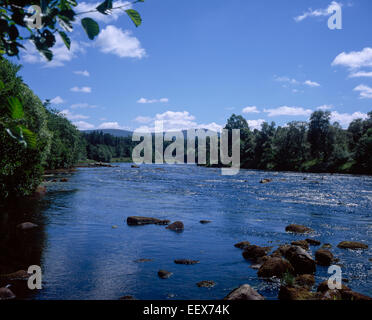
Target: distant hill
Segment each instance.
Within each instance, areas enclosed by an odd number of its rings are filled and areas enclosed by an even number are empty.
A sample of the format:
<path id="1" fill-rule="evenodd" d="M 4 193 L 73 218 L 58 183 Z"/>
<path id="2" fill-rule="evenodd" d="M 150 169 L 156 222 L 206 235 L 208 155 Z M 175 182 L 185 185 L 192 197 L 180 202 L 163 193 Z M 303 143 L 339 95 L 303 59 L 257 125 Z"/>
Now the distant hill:
<path id="1" fill-rule="evenodd" d="M 117 137 L 128 137 L 132 136 L 132 132 L 130 131 L 118 129 L 97 129 L 95 130 L 83 130 L 82 132 L 86 133 L 90 133 L 95 131 L 102 132 L 105 134 L 110 134 Z"/>

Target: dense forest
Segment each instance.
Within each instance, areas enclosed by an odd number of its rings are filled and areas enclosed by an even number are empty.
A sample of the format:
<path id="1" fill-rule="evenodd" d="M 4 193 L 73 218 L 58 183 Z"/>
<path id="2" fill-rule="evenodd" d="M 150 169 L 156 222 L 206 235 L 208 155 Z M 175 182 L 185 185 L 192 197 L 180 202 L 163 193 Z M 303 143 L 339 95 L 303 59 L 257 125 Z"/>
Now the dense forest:
<path id="1" fill-rule="evenodd" d="M 45 169 L 71 168 L 80 161 L 92 160 L 106 162 L 130 159 L 133 149 L 137 142 L 132 142 L 130 137 L 119 137 L 98 131 L 80 132 L 72 123 L 56 110 L 50 108 L 48 101 L 43 103 L 22 80 L 17 74 L 20 67 L 0 57 L 0 201 L 10 197 L 30 195 L 40 183 Z M 352 121 L 346 131 L 337 123 L 330 123 L 330 112 L 316 111 L 311 116 L 309 122 L 292 122 L 284 126 L 276 127 L 275 123 L 263 123 L 260 130 L 251 130 L 243 117 L 234 114 L 228 119 L 225 129 L 241 129 L 241 167 L 253 169 L 316 172 L 332 172 L 372 174 L 372 111 L 367 119 L 359 119 Z M 9 118 L 9 109 L 14 119 L 10 125 Z M 171 142 L 166 142 L 163 147 L 166 148 Z M 21 107 L 13 102 L 18 100 Z M 29 141 L 28 147 L 24 139 Z"/>

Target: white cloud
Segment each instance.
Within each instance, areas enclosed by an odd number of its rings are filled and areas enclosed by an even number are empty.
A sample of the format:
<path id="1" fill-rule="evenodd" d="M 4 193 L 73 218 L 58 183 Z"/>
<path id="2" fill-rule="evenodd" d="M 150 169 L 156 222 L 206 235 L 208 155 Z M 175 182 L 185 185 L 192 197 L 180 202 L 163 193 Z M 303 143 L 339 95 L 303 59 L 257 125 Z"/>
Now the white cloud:
<path id="1" fill-rule="evenodd" d="M 67 109 L 60 111 L 60 114 L 64 115 L 67 119 L 72 120 L 87 119 L 90 117 L 88 116 L 87 116 L 79 114 L 75 114 L 70 111 Z"/>
<path id="2" fill-rule="evenodd" d="M 372 88 L 368 86 L 361 84 L 363 85 L 360 85 L 355 88 L 354 87 L 354 91 L 356 91 L 360 92 L 360 98 L 365 98 L 372 99 Z"/>
<path id="3" fill-rule="evenodd" d="M 318 9 L 312 10 L 314 9 L 309 8 L 307 12 L 305 12 L 301 15 L 294 18 L 294 19 L 296 22 L 300 22 L 304 20 L 309 17 L 321 17 L 330 16 L 332 13 L 332 11 L 329 11 L 330 8 L 335 5 L 342 6 L 342 4 L 335 1 L 332 1 L 327 8 L 322 9 Z"/>
<path id="4" fill-rule="evenodd" d="M 78 71 L 74 71 L 74 75 L 75 74 L 83 76 L 88 77 L 90 76 L 90 73 L 86 70 L 76 70 Z"/>
<path id="5" fill-rule="evenodd" d="M 72 87 L 70 90 L 70 91 L 75 92 L 90 93 L 91 93 L 91 88 L 87 86 L 81 87 L 74 86 L 76 87 Z"/>
<path id="6" fill-rule="evenodd" d="M 101 124 L 96 128 L 101 129 L 120 129 L 125 130 L 123 129 L 127 129 L 129 128 L 120 126 L 118 122 L 105 122 Z"/>
<path id="7" fill-rule="evenodd" d="M 256 106 L 248 106 L 244 108 L 243 108 L 242 112 L 247 114 L 248 113 L 260 113 L 260 112 L 257 108 Z"/>
<path id="8" fill-rule="evenodd" d="M 334 107 L 331 105 L 323 105 L 318 107 L 315 109 L 325 111 L 330 110 Z"/>
<path id="9" fill-rule="evenodd" d="M 152 99 L 148 99 L 141 97 L 143 98 L 140 98 L 137 102 L 137 103 L 144 104 L 161 103 L 168 103 L 169 101 L 169 99 L 168 98 Z"/>
<path id="10" fill-rule="evenodd" d="M 255 120 L 247 120 L 248 125 L 250 129 L 255 129 L 259 130 L 261 129 L 261 125 L 266 121 L 263 119 L 259 119 Z"/>
<path id="11" fill-rule="evenodd" d="M 304 83 L 304 85 L 305 85 L 312 87 L 318 87 L 321 85 L 318 83 L 310 80 L 306 80 Z"/>
<path id="12" fill-rule="evenodd" d="M 299 83 L 296 79 L 287 77 L 288 76 L 276 76 L 275 74 L 274 79 L 274 80 L 278 82 L 282 82 L 292 84 L 297 84 Z"/>
<path id="13" fill-rule="evenodd" d="M 112 10 L 110 14 L 105 15 L 98 12 L 91 12 L 81 15 L 83 17 L 90 17 L 97 21 L 103 22 L 104 23 L 108 23 L 112 21 L 117 21 L 120 16 L 125 14 L 125 11 L 121 9 L 115 9 L 117 10 Z M 90 3 L 84 2 L 79 2 L 79 3 L 75 10 L 78 14 L 79 13 L 95 10 L 96 8 L 102 1 Z M 126 6 L 122 9 L 128 9 L 132 8 L 130 2 L 126 1 L 116 0 L 113 7 L 119 7 L 124 5 Z"/>
<path id="14" fill-rule="evenodd" d="M 354 120 L 359 118 L 364 119 L 368 118 L 368 115 L 364 113 L 360 112 L 355 112 L 352 114 L 344 113 L 340 113 L 336 111 L 335 111 L 331 113 L 331 121 L 334 122 L 339 122 L 341 126 L 346 127 Z"/>
<path id="15" fill-rule="evenodd" d="M 108 25 L 105 29 L 101 30 L 96 41 L 96 45 L 100 48 L 101 52 L 106 53 L 110 53 L 119 56 L 120 58 L 124 58 L 128 57 L 133 58 L 141 58 L 145 57 L 146 53 L 145 49 L 142 48 L 139 40 L 131 35 L 131 32 L 127 30 L 123 31 L 123 30 L 112 25 Z"/>
<path id="16" fill-rule="evenodd" d="M 360 51 L 353 51 L 349 53 L 342 52 L 336 57 L 332 63 L 332 67 L 338 65 L 347 67 L 352 69 L 356 69 L 364 67 L 372 67 L 372 48 L 367 47 Z"/>
<path id="17" fill-rule="evenodd" d="M 86 122 L 84 121 L 76 121 L 78 122 L 73 122 L 74 125 L 80 130 L 87 130 L 94 129 L 94 125 Z"/>
<path id="18" fill-rule="evenodd" d="M 97 106 L 95 105 L 91 105 L 87 103 L 75 103 L 77 104 L 73 104 L 69 107 L 72 109 L 83 108 L 97 108 Z"/>
<path id="19" fill-rule="evenodd" d="M 34 45 L 30 40 L 25 43 L 25 50 L 22 54 L 22 60 L 28 63 L 34 64 L 39 63 L 44 65 L 44 67 L 57 67 L 64 66 L 66 62 L 70 61 L 78 55 L 76 54 L 86 52 L 83 46 L 79 45 L 79 43 L 75 41 L 71 41 L 70 51 L 68 50 L 63 42 L 59 36 L 56 36 L 56 44 L 51 50 L 53 53 L 53 57 L 52 61 L 47 61 L 45 57 L 36 49 Z"/>
<path id="20" fill-rule="evenodd" d="M 360 71 L 357 72 L 354 72 L 349 75 L 349 78 L 366 77 L 371 77 L 372 79 L 372 72 Z"/>
<path id="21" fill-rule="evenodd" d="M 57 96 L 49 101 L 51 102 L 49 103 L 54 104 L 61 104 L 65 103 L 65 99 L 64 101 L 60 96 Z"/>
<path id="22" fill-rule="evenodd" d="M 134 121 L 138 122 L 139 123 L 148 123 L 152 121 L 152 118 L 150 117 L 139 116 L 137 117 L 136 117 Z"/>
<path id="23" fill-rule="evenodd" d="M 309 116 L 313 111 L 309 109 L 305 109 L 301 107 L 296 107 L 283 106 L 273 109 L 265 109 L 264 112 L 268 113 L 269 118 L 270 117 L 277 116 Z"/>

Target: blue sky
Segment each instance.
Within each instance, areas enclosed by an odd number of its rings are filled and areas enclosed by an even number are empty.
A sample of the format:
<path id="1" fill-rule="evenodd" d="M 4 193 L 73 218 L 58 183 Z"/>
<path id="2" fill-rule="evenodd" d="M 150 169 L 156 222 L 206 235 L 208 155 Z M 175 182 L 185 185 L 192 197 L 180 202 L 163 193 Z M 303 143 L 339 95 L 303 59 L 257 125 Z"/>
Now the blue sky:
<path id="1" fill-rule="evenodd" d="M 154 120 L 164 120 L 166 130 L 200 127 L 216 129 L 223 125 L 232 113 L 243 114 L 252 128 L 258 128 L 263 121 L 275 121 L 279 126 L 294 120 L 307 120 L 312 111 L 322 108 L 332 112 L 332 120 L 339 121 L 345 128 L 353 118 L 366 117 L 367 112 L 372 111 L 372 2 L 368 0 L 338 1 L 342 8 L 342 30 L 330 30 L 327 23 L 329 16 L 327 10 L 332 1 L 318 0 L 226 0 L 148 0 L 134 7 L 141 13 L 143 24 L 137 29 L 121 10 L 110 16 L 94 15 L 100 25 L 101 33 L 93 42 L 88 39 L 79 24 L 75 25 L 70 52 L 58 40 L 55 50 L 55 60 L 47 64 L 29 44 L 19 60 L 23 65 L 21 74 L 27 84 L 43 99 L 52 99 L 54 107 L 60 110 L 81 129 L 110 128 L 130 129 L 152 127 Z M 80 12 L 96 6 L 99 2 L 85 0 L 75 11 Z M 114 6 L 126 1 L 114 1 Z"/>

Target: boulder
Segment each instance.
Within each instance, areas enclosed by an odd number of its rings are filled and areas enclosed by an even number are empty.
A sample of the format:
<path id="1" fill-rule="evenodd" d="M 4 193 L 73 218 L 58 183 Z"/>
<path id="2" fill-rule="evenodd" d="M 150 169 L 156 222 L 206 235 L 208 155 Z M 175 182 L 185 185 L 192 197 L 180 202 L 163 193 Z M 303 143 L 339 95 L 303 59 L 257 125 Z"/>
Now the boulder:
<path id="1" fill-rule="evenodd" d="M 304 274 L 297 276 L 295 279 L 295 284 L 298 286 L 311 288 L 315 283 L 315 279 L 314 275 L 310 274 Z"/>
<path id="2" fill-rule="evenodd" d="M 309 239 L 304 240 L 310 245 L 314 246 L 318 246 L 322 243 L 320 241 L 313 239 L 307 238 Z"/>
<path id="3" fill-rule="evenodd" d="M 280 245 L 271 255 L 273 257 L 280 257 L 285 256 L 286 252 L 291 248 L 291 245 L 285 244 L 284 245 Z"/>
<path id="4" fill-rule="evenodd" d="M 177 259 L 173 261 L 177 264 L 191 265 L 200 263 L 200 261 L 198 260 L 182 259 Z"/>
<path id="5" fill-rule="evenodd" d="M 285 286 L 281 286 L 279 291 L 279 295 L 278 296 L 279 300 L 315 300 L 316 298 L 316 294 L 312 292 L 311 292 L 306 288 L 301 287 Z"/>
<path id="6" fill-rule="evenodd" d="M 267 259 L 259 269 L 257 274 L 260 277 L 270 278 L 275 276 L 276 277 L 280 278 L 286 273 L 294 273 L 294 270 L 291 264 L 286 260 L 282 258 L 278 258 L 274 257 L 275 258 L 271 258 Z"/>
<path id="7" fill-rule="evenodd" d="M 314 231 L 310 228 L 302 225 L 292 224 L 290 225 L 288 225 L 285 229 L 286 232 L 300 233 L 301 234 L 313 232 Z"/>
<path id="8" fill-rule="evenodd" d="M 337 247 L 343 249 L 350 249 L 355 250 L 364 249 L 368 249 L 368 245 L 360 242 L 350 241 L 342 241 L 344 242 L 340 242 Z"/>
<path id="9" fill-rule="evenodd" d="M 336 298 L 341 300 L 356 301 L 371 301 L 372 299 L 372 298 L 367 296 L 351 290 L 350 288 L 343 284 L 341 289 L 337 289 L 331 290 L 328 285 L 328 281 L 323 281 L 323 282 L 319 284 L 317 291 L 323 294 L 322 297 L 323 300 L 332 300 Z"/>
<path id="10" fill-rule="evenodd" d="M 180 231 L 184 230 L 184 225 L 181 221 L 177 221 L 167 226 L 166 229 L 172 230 L 175 231 Z"/>
<path id="11" fill-rule="evenodd" d="M 18 223 L 17 228 L 20 230 L 24 231 L 33 229 L 38 227 L 38 225 L 30 222 L 25 222 L 20 224 L 19 225 Z"/>
<path id="12" fill-rule="evenodd" d="M 159 270 L 158 272 L 158 276 L 162 279 L 167 279 L 174 273 L 164 270 Z"/>
<path id="13" fill-rule="evenodd" d="M 234 244 L 234 247 L 241 249 L 245 249 L 244 248 L 250 245 L 250 242 L 246 241 L 244 241 Z"/>
<path id="14" fill-rule="evenodd" d="M 164 224 L 168 224 L 169 222 L 169 220 L 161 220 L 156 218 L 137 216 L 131 216 L 127 218 L 127 224 L 132 226 L 134 225 L 138 225 L 157 224 L 161 225 Z"/>
<path id="15" fill-rule="evenodd" d="M 316 270 L 316 264 L 309 253 L 302 248 L 298 246 L 292 246 L 291 248 L 287 250 L 285 256 L 294 268 L 296 274 L 313 274 Z"/>
<path id="16" fill-rule="evenodd" d="M 0 289 L 0 300 L 6 300 L 15 299 L 16 297 L 14 293 L 8 288 L 7 287 L 3 287 L 1 288 Z"/>
<path id="17" fill-rule="evenodd" d="M 215 282 L 211 280 L 203 280 L 205 281 L 201 281 L 197 283 L 198 288 L 199 287 L 202 287 L 211 288 L 215 286 Z"/>
<path id="18" fill-rule="evenodd" d="M 45 186 L 40 186 L 42 185 L 38 186 L 34 192 L 34 194 L 33 195 L 37 197 L 41 197 L 45 195 L 47 192 L 47 190 Z"/>
<path id="19" fill-rule="evenodd" d="M 326 249 L 331 249 L 332 247 L 332 245 L 328 243 L 324 243 L 326 244 L 323 244 L 321 248 Z"/>
<path id="20" fill-rule="evenodd" d="M 326 280 L 322 282 L 318 285 L 317 290 L 317 292 L 325 293 L 326 291 L 330 290 L 329 286 L 328 285 L 328 280 Z M 344 290 L 347 291 L 351 290 L 350 288 L 343 284 L 342 285 L 342 289 L 340 290 Z"/>
<path id="21" fill-rule="evenodd" d="M 325 249 L 320 249 L 315 252 L 315 259 L 317 264 L 323 266 L 330 266 L 334 260 L 334 256 L 333 255 L 329 250 Z"/>
<path id="22" fill-rule="evenodd" d="M 225 300 L 264 300 L 264 297 L 261 295 L 249 285 L 248 284 L 244 284 L 230 292 L 224 299 Z"/>
<path id="23" fill-rule="evenodd" d="M 244 246 L 244 250 L 242 254 L 245 259 L 247 260 L 256 261 L 260 258 L 267 255 L 266 254 L 271 250 L 271 247 L 262 247 L 255 245 L 249 245 L 245 247 Z"/>
<path id="24" fill-rule="evenodd" d="M 306 250 L 310 249 L 309 248 L 309 245 L 307 241 L 305 240 L 299 240 L 291 242 L 292 246 L 293 245 L 299 246 Z"/>

